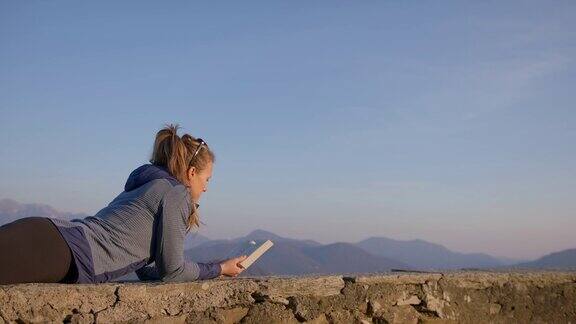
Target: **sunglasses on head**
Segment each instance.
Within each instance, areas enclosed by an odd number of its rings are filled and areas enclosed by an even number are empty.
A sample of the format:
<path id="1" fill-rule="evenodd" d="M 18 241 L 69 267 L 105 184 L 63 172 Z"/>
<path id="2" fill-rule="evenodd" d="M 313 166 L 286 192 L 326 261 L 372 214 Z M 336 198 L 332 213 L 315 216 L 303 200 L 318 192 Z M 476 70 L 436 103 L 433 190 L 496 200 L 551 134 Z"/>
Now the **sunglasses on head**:
<path id="1" fill-rule="evenodd" d="M 195 139 L 199 142 L 199 144 L 197 148 L 193 154 L 190 160 L 188 168 L 189 166 L 189 169 L 191 165 L 195 158 L 198 154 L 202 147 L 203 146 L 207 146 L 207 144 L 203 139 L 199 138 Z"/>

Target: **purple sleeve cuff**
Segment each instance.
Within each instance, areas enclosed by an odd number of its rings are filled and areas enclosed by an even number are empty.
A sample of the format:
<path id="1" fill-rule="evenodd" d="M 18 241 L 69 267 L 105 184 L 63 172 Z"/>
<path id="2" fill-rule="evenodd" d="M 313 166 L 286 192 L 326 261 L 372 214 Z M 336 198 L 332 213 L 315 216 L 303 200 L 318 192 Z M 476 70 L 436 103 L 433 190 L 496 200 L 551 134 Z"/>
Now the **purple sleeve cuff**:
<path id="1" fill-rule="evenodd" d="M 199 274 L 198 278 L 199 280 L 203 280 L 215 278 L 219 276 L 221 272 L 221 267 L 219 263 L 198 263 L 199 270 Z"/>

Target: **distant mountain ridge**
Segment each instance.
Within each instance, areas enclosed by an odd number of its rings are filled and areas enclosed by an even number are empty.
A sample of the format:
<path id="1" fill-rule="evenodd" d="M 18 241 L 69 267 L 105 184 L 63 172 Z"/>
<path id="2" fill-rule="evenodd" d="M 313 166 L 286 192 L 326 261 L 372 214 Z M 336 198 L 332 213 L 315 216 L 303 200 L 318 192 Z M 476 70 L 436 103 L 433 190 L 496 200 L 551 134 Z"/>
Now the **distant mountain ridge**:
<path id="1" fill-rule="evenodd" d="M 0 199 L 0 225 L 2 225 L 24 217 L 47 217 L 65 219 L 83 218 L 88 216 L 87 214 L 79 213 L 61 212 L 48 205 L 44 204 L 31 203 L 23 204 L 11 199 Z"/>
<path id="2" fill-rule="evenodd" d="M 421 240 L 400 241 L 383 237 L 371 237 L 355 244 L 372 254 L 397 260 L 411 265 L 422 270 L 447 269 L 476 268 L 491 268 L 500 267 L 506 265 L 504 261 L 483 253 L 462 253 L 454 252 L 441 245 Z"/>
<path id="3" fill-rule="evenodd" d="M 467 268 L 495 268 L 505 266 L 506 262 L 485 254 L 475 253 L 469 254 L 454 252 L 441 245 L 421 240 L 403 241 L 395 240 L 382 237 L 374 237 L 355 243 L 336 243 L 324 245 L 314 241 L 303 241 L 281 237 L 273 233 L 261 230 L 256 230 L 245 236 L 229 240 L 216 240 L 206 242 L 186 251 L 186 256 L 191 260 L 199 262 L 207 262 L 221 259 L 240 242 L 249 240 L 262 241 L 269 239 L 275 242 L 275 246 L 256 263 L 257 267 L 254 272 L 247 271 L 248 275 L 265 273 L 270 274 L 293 275 L 316 273 L 320 274 L 335 273 L 363 273 L 388 271 L 394 268 L 410 270 L 445 270 Z"/>
<path id="4" fill-rule="evenodd" d="M 393 268 L 403 268 L 407 270 L 410 266 L 392 259 L 372 255 L 351 243 L 336 243 L 325 245 L 309 240 L 296 240 L 279 236 L 273 233 L 262 230 L 256 230 L 245 236 L 230 240 L 209 241 L 185 252 L 187 259 L 199 262 L 206 262 L 219 261 L 225 259 L 229 251 L 233 250 L 240 243 L 253 240 L 259 243 L 269 239 L 274 242 L 274 246 L 243 274 L 245 275 L 289 275 L 322 274 L 365 273 L 382 272 L 389 271 Z"/>
<path id="5" fill-rule="evenodd" d="M 568 249 L 565 250 L 548 254 L 536 260 L 529 262 L 521 263 L 514 266 L 518 268 L 543 269 L 576 269 L 576 249 Z"/>

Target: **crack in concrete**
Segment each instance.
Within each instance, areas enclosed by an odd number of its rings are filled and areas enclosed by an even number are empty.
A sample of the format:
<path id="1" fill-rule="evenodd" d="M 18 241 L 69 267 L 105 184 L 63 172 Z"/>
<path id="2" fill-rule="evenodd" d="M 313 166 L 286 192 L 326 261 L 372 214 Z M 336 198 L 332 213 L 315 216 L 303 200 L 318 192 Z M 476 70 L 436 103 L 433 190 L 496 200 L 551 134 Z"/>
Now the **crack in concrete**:
<path id="1" fill-rule="evenodd" d="M 88 313 L 91 314 L 92 314 L 93 318 L 93 323 L 98 323 L 98 312 L 94 312 L 94 310 L 92 310 Z"/>
<path id="2" fill-rule="evenodd" d="M 92 314 L 94 318 L 94 322 L 92 323 L 97 323 L 99 313 L 100 313 L 109 309 L 112 308 L 116 307 L 120 300 L 119 292 L 120 286 L 116 286 L 118 287 L 115 287 L 114 294 L 116 299 L 115 300 L 112 304 L 100 310 L 96 311 L 92 309 L 88 314 Z"/>
<path id="3" fill-rule="evenodd" d="M 45 303 L 49 306 L 50 306 L 51 309 L 56 310 L 58 310 L 49 302 Z"/>
<path id="4" fill-rule="evenodd" d="M 116 298 L 116 299 L 112 305 L 110 307 L 114 308 L 120 301 L 120 296 L 119 294 L 120 286 L 119 286 L 115 288 L 114 294 Z"/>

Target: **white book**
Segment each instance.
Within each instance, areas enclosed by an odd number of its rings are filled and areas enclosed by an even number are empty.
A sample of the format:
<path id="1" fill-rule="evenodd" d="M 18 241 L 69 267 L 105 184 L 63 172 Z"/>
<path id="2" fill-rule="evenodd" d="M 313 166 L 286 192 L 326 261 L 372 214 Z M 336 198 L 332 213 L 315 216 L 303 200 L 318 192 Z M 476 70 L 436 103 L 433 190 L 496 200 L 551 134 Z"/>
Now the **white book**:
<path id="1" fill-rule="evenodd" d="M 239 264 L 245 269 L 249 267 L 269 249 L 273 246 L 273 241 L 268 240 L 263 243 L 259 245 L 254 241 L 245 242 L 239 245 L 231 251 L 227 255 L 226 259 L 228 259 L 244 255 L 248 257 Z"/>

